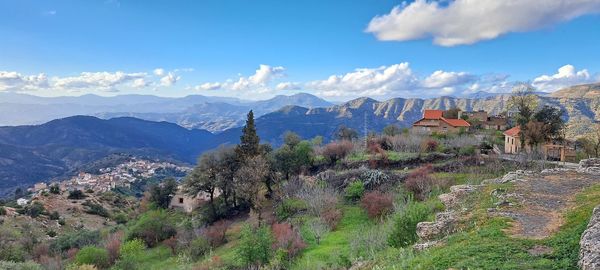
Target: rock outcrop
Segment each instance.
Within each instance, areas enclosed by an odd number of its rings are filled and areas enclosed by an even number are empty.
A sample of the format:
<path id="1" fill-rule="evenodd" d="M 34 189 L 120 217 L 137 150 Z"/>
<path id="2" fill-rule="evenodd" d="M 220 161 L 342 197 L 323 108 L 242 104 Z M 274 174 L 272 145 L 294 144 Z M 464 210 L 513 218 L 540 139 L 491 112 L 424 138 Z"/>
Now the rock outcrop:
<path id="1" fill-rule="evenodd" d="M 587 228 L 582 235 L 580 242 L 579 260 L 578 264 L 581 269 L 586 270 L 600 269 L 600 206 L 597 206 L 594 210 L 591 218 Z"/>
<path id="2" fill-rule="evenodd" d="M 577 171 L 581 173 L 584 173 L 596 175 L 600 175 L 600 158 L 591 158 L 589 159 L 585 159 L 580 161 L 578 170 Z"/>

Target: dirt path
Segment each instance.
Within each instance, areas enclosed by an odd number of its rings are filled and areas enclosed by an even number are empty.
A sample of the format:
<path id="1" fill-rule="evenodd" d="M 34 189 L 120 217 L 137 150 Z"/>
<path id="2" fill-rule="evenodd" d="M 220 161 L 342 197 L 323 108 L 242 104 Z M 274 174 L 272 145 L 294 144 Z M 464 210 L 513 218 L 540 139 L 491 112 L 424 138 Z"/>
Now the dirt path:
<path id="1" fill-rule="evenodd" d="M 508 231 L 509 234 L 516 237 L 535 239 L 542 239 L 547 237 L 558 230 L 563 223 L 563 214 L 573 205 L 576 195 L 585 188 L 600 182 L 600 176 L 578 173 L 575 171 L 559 171 L 561 172 L 539 173 L 520 177 L 514 184 L 514 188 L 510 189 L 509 193 L 504 195 L 503 198 L 511 198 L 506 205 L 500 208 L 497 214 L 515 219 L 513 225 Z"/>

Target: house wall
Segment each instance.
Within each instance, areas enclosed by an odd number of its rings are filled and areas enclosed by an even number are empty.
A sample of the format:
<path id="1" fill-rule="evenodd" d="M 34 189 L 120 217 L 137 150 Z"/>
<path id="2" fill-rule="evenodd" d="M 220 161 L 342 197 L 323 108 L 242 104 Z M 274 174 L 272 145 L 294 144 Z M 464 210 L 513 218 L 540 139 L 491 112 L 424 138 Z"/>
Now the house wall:
<path id="1" fill-rule="evenodd" d="M 414 124 L 413 125 L 413 129 L 416 130 L 430 132 L 445 133 L 449 132 L 452 133 L 457 133 L 462 129 L 459 127 L 454 127 L 445 122 L 441 120 L 437 120 L 423 119 L 423 120 L 419 121 Z M 470 130 L 469 129 L 468 127 L 464 127 L 465 132 L 466 131 Z"/>
<path id="2" fill-rule="evenodd" d="M 515 154 L 519 152 L 520 148 L 520 141 L 519 137 L 506 136 L 505 134 L 505 153 L 510 154 Z"/>

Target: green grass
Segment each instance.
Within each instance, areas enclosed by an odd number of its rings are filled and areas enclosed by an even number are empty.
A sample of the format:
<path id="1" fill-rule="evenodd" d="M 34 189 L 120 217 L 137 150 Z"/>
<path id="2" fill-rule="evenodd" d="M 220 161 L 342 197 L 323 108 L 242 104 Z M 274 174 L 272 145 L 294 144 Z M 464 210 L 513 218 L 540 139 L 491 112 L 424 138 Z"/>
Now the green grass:
<path id="1" fill-rule="evenodd" d="M 401 152 L 389 151 L 387 153 L 389 161 L 400 161 L 412 159 L 418 157 L 418 153 Z"/>
<path id="2" fill-rule="evenodd" d="M 324 269 L 335 268 L 338 266 L 345 266 L 349 263 L 350 243 L 351 239 L 363 229 L 367 226 L 372 226 L 375 224 L 369 220 L 363 209 L 357 206 L 344 206 L 343 211 L 343 217 L 335 230 L 327 234 L 321 241 L 318 246 L 312 237 L 307 237 L 308 247 L 300 256 L 296 261 L 292 269 Z"/>
<path id="3" fill-rule="evenodd" d="M 577 197 L 577 206 L 565 215 L 566 221 L 558 233 L 548 239 L 540 240 L 532 240 L 512 238 L 506 235 L 503 230 L 509 228 L 509 219 L 503 218 L 490 218 L 486 216 L 485 210 L 492 202 L 489 192 L 494 187 L 489 187 L 483 191 L 476 202 L 477 206 L 473 213 L 473 217 L 463 231 L 453 234 L 447 238 L 447 243 L 443 246 L 408 256 L 399 256 L 409 251 L 402 249 L 392 249 L 382 253 L 375 263 L 374 269 L 509 269 L 578 269 L 577 265 L 580 236 L 586 227 L 594 207 L 600 203 L 600 184 L 586 190 Z M 550 247 L 554 250 L 552 254 L 535 256 L 528 253 L 528 249 L 535 245 L 544 245 Z M 393 252 L 399 255 L 395 257 L 388 255 Z"/>

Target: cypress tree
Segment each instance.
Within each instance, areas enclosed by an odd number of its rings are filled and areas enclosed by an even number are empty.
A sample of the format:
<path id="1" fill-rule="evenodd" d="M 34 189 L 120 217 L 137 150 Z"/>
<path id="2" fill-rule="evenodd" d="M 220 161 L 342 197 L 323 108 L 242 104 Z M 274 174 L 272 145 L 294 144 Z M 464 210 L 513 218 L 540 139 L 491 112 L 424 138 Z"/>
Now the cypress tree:
<path id="1" fill-rule="evenodd" d="M 251 109 L 247 116 L 246 124 L 242 130 L 242 134 L 240 138 L 240 143 L 236 149 L 239 158 L 242 160 L 259 155 L 259 145 L 260 139 L 257 134 L 254 119 L 253 111 Z"/>

